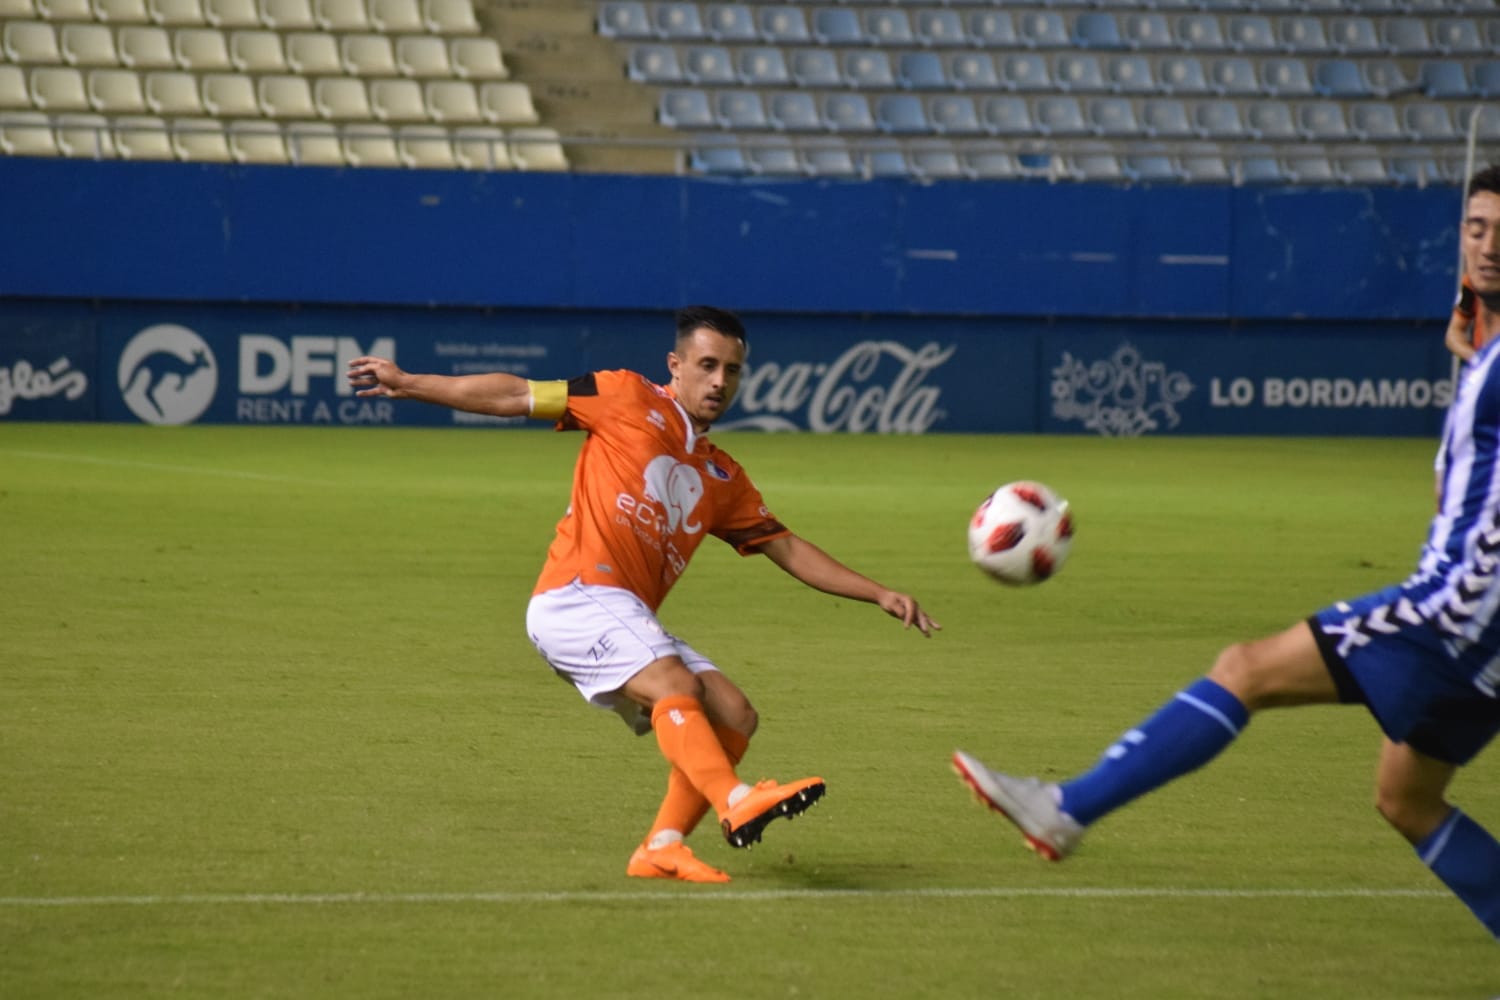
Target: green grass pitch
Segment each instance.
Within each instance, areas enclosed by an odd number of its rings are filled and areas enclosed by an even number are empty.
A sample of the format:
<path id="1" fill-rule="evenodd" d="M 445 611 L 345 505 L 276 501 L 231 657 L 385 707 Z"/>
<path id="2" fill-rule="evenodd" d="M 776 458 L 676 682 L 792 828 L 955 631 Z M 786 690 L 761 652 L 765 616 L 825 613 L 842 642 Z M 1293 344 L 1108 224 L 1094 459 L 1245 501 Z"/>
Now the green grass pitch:
<path id="1" fill-rule="evenodd" d="M 735 878 L 727 887 L 632 881 L 622 873 L 665 784 L 657 748 L 583 702 L 545 669 L 523 633 L 524 605 L 566 493 L 579 438 L 545 432 L 0 425 L 0 997 L 736 997 L 1484 998 L 1500 995 L 1500 951 L 1373 811 L 1377 728 L 1361 709 L 1328 707 L 1262 715 L 1215 765 L 1106 819 L 1063 866 L 1036 860 L 1009 827 L 977 806 L 946 767 L 955 746 L 1013 770 L 1061 777 L 1085 766 L 1122 731 L 1206 668 L 1221 645 L 1282 628 L 1327 602 L 1400 579 L 1412 567 L 1432 504 L 1431 440 L 722 436 L 786 523 L 858 569 L 917 595 L 946 628 L 927 641 L 867 606 L 833 599 L 709 541 L 662 611 L 665 624 L 720 662 L 756 701 L 763 725 L 742 771 L 748 778 L 824 775 L 830 794 L 804 819 L 772 825 L 759 848 L 734 852 L 707 826 L 690 843 Z M 974 505 L 998 483 L 1019 477 L 1045 480 L 1072 501 L 1079 531 L 1070 563 L 1047 585 L 1019 591 L 988 582 L 967 564 L 963 528 Z M 1500 786 L 1493 752 L 1459 776 L 1453 795 L 1477 818 L 1500 830 Z"/>

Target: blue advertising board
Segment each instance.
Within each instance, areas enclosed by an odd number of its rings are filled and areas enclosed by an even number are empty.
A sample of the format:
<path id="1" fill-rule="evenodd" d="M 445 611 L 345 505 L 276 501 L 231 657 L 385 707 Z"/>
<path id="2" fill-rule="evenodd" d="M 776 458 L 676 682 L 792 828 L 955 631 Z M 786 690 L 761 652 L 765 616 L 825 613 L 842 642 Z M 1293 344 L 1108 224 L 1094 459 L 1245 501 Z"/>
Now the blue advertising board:
<path id="1" fill-rule="evenodd" d="M 1191 321 L 1054 322 L 950 317 L 751 315 L 748 363 L 738 397 L 720 427 L 764 430 L 863 433 L 1036 432 L 1131 436 L 1147 434 L 1435 435 L 1451 396 L 1451 365 L 1438 324 L 1226 323 Z M 343 376 L 350 360 L 366 353 L 390 357 L 407 370 L 456 375 L 503 371 L 538 380 L 567 378 L 591 370 L 626 367 L 665 381 L 673 330 L 668 312 L 619 313 L 148 304 L 0 303 L 0 419 L 182 423 L 477 426 L 527 423 L 354 395 Z"/>

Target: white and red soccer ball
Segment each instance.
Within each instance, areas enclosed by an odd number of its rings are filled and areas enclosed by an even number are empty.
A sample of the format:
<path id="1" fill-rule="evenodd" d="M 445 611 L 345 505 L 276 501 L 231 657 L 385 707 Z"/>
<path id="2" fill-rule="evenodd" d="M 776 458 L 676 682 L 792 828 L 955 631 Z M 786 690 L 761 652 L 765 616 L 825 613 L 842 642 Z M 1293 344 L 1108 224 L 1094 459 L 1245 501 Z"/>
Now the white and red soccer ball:
<path id="1" fill-rule="evenodd" d="M 977 567 L 996 580 L 1010 585 L 1030 585 L 1046 580 L 1060 569 L 1068 556 L 1073 535 L 1073 523 L 1068 503 L 1043 483 L 1020 481 L 1001 486 L 982 502 L 970 520 L 968 536 L 970 557 Z"/>

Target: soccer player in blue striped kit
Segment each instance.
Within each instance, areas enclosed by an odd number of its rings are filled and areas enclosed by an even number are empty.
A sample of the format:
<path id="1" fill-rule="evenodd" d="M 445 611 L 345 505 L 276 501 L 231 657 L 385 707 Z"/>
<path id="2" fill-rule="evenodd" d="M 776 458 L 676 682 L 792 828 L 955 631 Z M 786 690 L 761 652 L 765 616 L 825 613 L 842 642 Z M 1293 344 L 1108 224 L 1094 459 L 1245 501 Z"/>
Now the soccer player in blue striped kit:
<path id="1" fill-rule="evenodd" d="M 953 766 L 982 801 L 1017 825 L 1034 851 L 1058 861 L 1074 850 L 1087 827 L 1114 810 L 1209 762 L 1243 730 L 1253 713 L 1261 709 L 1336 702 L 1365 704 L 1385 733 L 1377 769 L 1376 808 L 1495 937 L 1500 938 L 1500 846 L 1491 834 L 1445 799 L 1446 791 L 1458 768 L 1472 760 L 1500 729 L 1500 391 L 1500 356 L 1495 337 L 1500 299 L 1500 167 L 1491 166 L 1470 178 L 1461 235 L 1465 275 L 1484 306 L 1486 345 L 1463 370 L 1437 455 L 1438 505 L 1416 571 L 1401 584 L 1326 608 L 1278 635 L 1225 648 L 1209 671 L 1108 749 L 1091 771 L 1057 784 L 995 772 L 964 751 L 955 752 Z"/>

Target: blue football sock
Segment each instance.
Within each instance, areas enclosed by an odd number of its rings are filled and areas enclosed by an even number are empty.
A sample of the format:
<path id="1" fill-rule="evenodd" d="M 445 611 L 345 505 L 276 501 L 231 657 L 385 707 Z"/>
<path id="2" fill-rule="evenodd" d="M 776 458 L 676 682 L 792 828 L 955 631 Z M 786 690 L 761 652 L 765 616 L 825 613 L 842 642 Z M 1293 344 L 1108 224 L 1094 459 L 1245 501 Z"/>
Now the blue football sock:
<path id="1" fill-rule="evenodd" d="M 1117 808 L 1208 762 L 1236 737 L 1249 720 L 1249 712 L 1233 694 L 1212 680 L 1204 677 L 1180 693 L 1137 728 L 1130 730 L 1107 750 L 1094 769 L 1062 785 L 1061 809 L 1086 826 Z"/>
<path id="2" fill-rule="evenodd" d="M 1500 938 L 1500 844 L 1481 826 L 1455 808 L 1437 830 L 1415 847 L 1419 857 L 1471 910 L 1495 937 Z"/>

